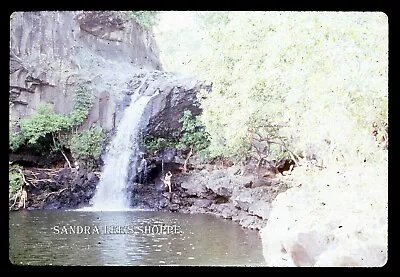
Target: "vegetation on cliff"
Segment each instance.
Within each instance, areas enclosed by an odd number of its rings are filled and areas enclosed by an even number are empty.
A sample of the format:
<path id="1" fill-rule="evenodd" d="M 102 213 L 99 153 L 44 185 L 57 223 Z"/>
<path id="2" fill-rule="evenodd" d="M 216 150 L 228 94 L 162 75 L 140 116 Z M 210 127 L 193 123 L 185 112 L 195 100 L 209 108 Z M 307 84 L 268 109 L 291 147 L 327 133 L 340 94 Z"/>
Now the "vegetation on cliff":
<path id="1" fill-rule="evenodd" d="M 159 12 L 157 11 L 130 11 L 128 12 L 122 12 L 124 13 L 126 18 L 135 20 L 138 23 L 142 26 L 148 29 L 151 29 L 158 22 L 158 18 Z"/>
<path id="2" fill-rule="evenodd" d="M 160 26 L 156 33 L 165 69 L 193 74 L 212 84 L 212 93 L 203 93 L 199 97 L 203 111 L 201 119 L 210 138 L 209 153 L 215 157 L 224 157 L 237 161 L 250 157 L 271 160 L 284 156 L 291 156 L 295 158 L 306 158 L 322 166 L 339 162 L 344 165 L 366 161 L 384 161 L 387 157 L 388 105 L 388 50 L 386 16 L 381 13 L 291 13 L 269 12 L 193 12 L 191 28 Z"/>
<path id="3" fill-rule="evenodd" d="M 85 86 L 80 86 L 76 89 L 75 96 L 75 103 L 73 111 L 67 115 L 58 114 L 54 112 L 49 104 L 40 104 L 37 109 L 37 113 L 29 119 L 25 119 L 18 122 L 12 122 L 10 119 L 9 147 L 12 152 L 25 151 L 37 155 L 48 155 L 54 153 L 61 153 L 65 158 L 68 163 L 70 163 L 65 153 L 66 149 L 71 150 L 74 159 L 82 161 L 84 166 L 90 167 L 95 165 L 94 161 L 99 158 L 103 145 L 105 135 L 101 128 L 96 128 L 85 131 L 78 131 L 79 128 L 86 119 L 92 106 L 92 97 L 90 92 Z"/>
<path id="4" fill-rule="evenodd" d="M 205 131 L 205 127 L 198 118 L 192 115 L 192 114 L 189 110 L 185 110 L 183 115 L 179 121 L 182 125 L 181 132 L 181 136 L 176 146 L 177 149 L 180 150 L 187 151 L 191 149 L 195 152 L 201 154 L 206 157 L 207 153 L 207 149 L 209 145 L 209 134 Z"/>
<path id="5" fill-rule="evenodd" d="M 144 138 L 142 145 L 148 153 L 155 154 L 166 149 L 173 148 L 182 152 L 181 153 L 186 155 L 186 158 L 184 166 L 184 171 L 186 171 L 187 162 L 193 154 L 200 154 L 204 159 L 209 157 L 208 147 L 210 143 L 209 136 L 205 129 L 205 127 L 197 117 L 193 116 L 190 110 L 185 110 L 182 116 L 179 120 L 181 124 L 181 128 L 176 137 L 170 137 L 166 138 L 162 137 L 154 137 L 149 135 Z"/>

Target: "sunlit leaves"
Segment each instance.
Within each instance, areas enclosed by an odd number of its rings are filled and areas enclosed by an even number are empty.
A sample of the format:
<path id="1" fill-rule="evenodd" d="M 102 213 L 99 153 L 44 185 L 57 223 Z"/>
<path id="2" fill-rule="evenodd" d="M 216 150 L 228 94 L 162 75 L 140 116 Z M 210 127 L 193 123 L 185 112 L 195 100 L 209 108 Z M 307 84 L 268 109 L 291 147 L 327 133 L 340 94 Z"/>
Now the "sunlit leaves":
<path id="1" fill-rule="evenodd" d="M 209 145 L 209 137 L 208 133 L 204 130 L 204 126 L 193 116 L 189 110 L 185 110 L 182 117 L 179 121 L 182 125 L 181 132 L 181 136 L 176 146 L 177 150 L 187 150 L 191 149 L 198 153 L 202 153 Z"/>
<path id="2" fill-rule="evenodd" d="M 103 148 L 103 144 L 105 137 L 105 133 L 100 127 L 96 127 L 89 130 L 73 135 L 70 141 L 71 149 L 74 154 L 75 158 L 79 159 L 83 159 L 92 158 L 96 159 L 100 157 Z"/>
<path id="3" fill-rule="evenodd" d="M 179 69 L 192 73 L 208 82 L 213 82 L 213 92 L 200 102 L 203 112 L 201 119 L 211 136 L 210 151 L 216 155 L 229 156 L 240 156 L 248 145 L 248 138 L 254 124 L 265 119 L 274 124 L 283 126 L 275 136 L 287 138 L 291 148 L 316 153 L 321 157 L 332 155 L 333 159 L 351 160 L 371 152 L 371 123 L 379 121 L 387 122 L 387 112 L 388 28 L 386 16 L 382 13 L 344 13 L 320 12 L 316 13 L 276 12 L 231 12 L 221 15 L 210 13 L 204 15 L 199 11 L 198 19 L 202 25 L 194 32 L 185 32 L 186 40 L 190 41 L 190 34 L 195 39 L 201 33 L 201 44 L 196 44 L 196 50 L 192 52 L 188 44 L 182 43 L 179 47 L 192 59 L 190 64 L 185 64 Z M 263 133 L 270 131 L 267 127 Z"/>
<path id="4" fill-rule="evenodd" d="M 12 194 L 16 193 L 19 189 L 20 190 L 23 184 L 23 177 L 20 171 L 21 167 L 17 165 L 12 165 L 9 170 L 9 193 Z"/>
<path id="5" fill-rule="evenodd" d="M 65 116 L 54 113 L 50 105 L 46 104 L 41 104 L 43 105 L 38 105 L 37 113 L 30 118 L 21 121 L 20 126 L 21 132 L 29 144 L 35 144 L 39 138 L 46 136 L 46 135 L 70 128 L 69 119 Z"/>

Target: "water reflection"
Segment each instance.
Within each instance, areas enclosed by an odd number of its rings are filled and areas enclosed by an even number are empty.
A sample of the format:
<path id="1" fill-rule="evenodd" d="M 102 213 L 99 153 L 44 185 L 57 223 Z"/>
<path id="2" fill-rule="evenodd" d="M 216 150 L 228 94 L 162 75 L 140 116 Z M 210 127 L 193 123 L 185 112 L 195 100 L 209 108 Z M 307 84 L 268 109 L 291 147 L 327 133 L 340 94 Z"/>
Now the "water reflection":
<path id="1" fill-rule="evenodd" d="M 107 265 L 129 265 L 134 264 L 138 259 L 132 249 L 137 249 L 138 247 L 135 237 L 130 234 L 122 234 L 121 230 L 119 234 L 115 233 L 117 228 L 131 225 L 127 213 L 119 212 L 94 212 L 93 215 L 96 215 L 99 220 L 100 231 L 103 235 L 98 242 L 101 254 L 102 264 Z M 90 216 L 89 212 L 88 216 Z"/>
<path id="2" fill-rule="evenodd" d="M 215 265 L 254 266 L 265 265 L 262 253 L 261 239 L 256 231 L 245 230 L 233 222 L 208 215 L 195 215 L 142 211 L 109 212 L 65 211 L 21 211 L 10 213 L 9 227 L 10 231 L 10 248 L 9 255 L 12 262 L 17 264 L 56 265 L 204 265 L 211 266 Z M 84 226 L 91 227 L 84 230 Z"/>

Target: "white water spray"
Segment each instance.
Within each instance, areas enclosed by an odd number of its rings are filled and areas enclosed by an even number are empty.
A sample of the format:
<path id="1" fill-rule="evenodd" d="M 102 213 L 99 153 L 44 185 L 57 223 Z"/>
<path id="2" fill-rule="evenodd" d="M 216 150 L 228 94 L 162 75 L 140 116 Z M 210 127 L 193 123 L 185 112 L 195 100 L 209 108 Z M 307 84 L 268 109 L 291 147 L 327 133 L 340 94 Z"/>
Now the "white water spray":
<path id="1" fill-rule="evenodd" d="M 116 133 L 110 144 L 110 147 L 104 158 L 104 163 L 103 170 L 99 184 L 97 185 L 96 192 L 92 200 L 92 207 L 85 210 L 112 211 L 130 210 L 130 203 L 128 189 L 128 173 L 133 170 L 136 175 L 137 159 L 137 152 L 139 149 L 139 141 L 140 123 L 143 113 L 148 102 L 153 96 L 140 95 L 140 91 L 149 76 L 146 76 L 140 86 L 132 96 L 131 105 L 126 108 L 119 124 L 117 128 Z M 131 156 L 134 158 L 132 167 L 130 167 Z"/>
<path id="2" fill-rule="evenodd" d="M 138 168 L 139 178 L 139 183 L 146 183 L 147 177 L 147 160 L 143 157 Z"/>

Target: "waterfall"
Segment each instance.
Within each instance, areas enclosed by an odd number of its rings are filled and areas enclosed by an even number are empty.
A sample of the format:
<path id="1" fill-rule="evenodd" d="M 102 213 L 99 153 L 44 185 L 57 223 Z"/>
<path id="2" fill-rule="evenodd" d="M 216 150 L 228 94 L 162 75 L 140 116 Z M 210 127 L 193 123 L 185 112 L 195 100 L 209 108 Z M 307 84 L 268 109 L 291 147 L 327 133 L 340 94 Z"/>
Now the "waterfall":
<path id="1" fill-rule="evenodd" d="M 144 184 L 142 183 L 146 184 L 147 178 L 147 160 L 143 157 L 141 161 L 140 165 L 138 169 L 139 178 L 138 178 L 139 183 Z"/>
<path id="2" fill-rule="evenodd" d="M 128 172 L 133 171 L 136 175 L 136 170 L 137 166 L 139 145 L 140 140 L 139 135 L 141 123 L 142 115 L 149 100 L 154 96 L 141 95 L 140 91 L 149 76 L 146 76 L 139 87 L 132 96 L 131 104 L 126 108 L 120 121 L 117 127 L 116 133 L 111 142 L 110 147 L 104 158 L 104 164 L 100 180 L 97 186 L 95 194 L 92 200 L 92 206 L 90 210 L 110 211 L 111 210 L 130 210 L 130 193 L 128 187 Z"/>
<path id="3" fill-rule="evenodd" d="M 161 174 L 163 180 L 164 177 L 164 163 L 162 158 L 161 163 Z"/>

